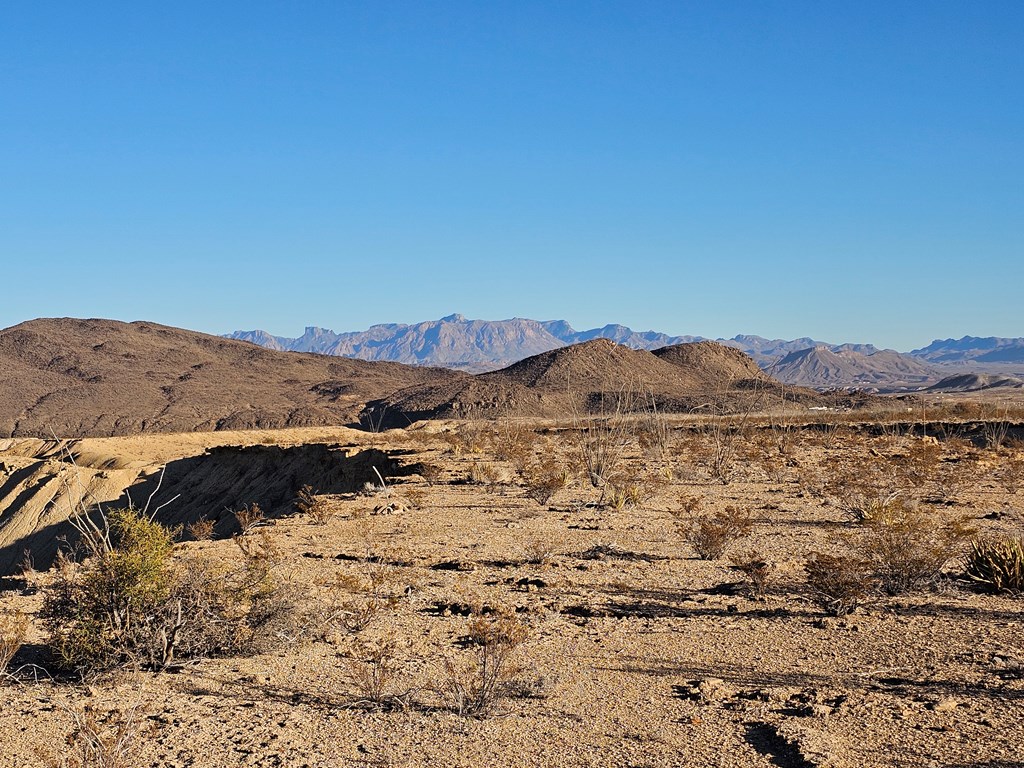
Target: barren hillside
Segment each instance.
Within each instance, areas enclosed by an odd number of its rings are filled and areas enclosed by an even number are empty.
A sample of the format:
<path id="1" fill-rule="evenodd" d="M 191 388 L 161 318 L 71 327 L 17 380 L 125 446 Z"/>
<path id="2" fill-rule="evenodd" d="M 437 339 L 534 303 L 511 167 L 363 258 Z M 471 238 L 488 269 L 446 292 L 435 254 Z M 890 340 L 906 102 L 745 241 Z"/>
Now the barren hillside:
<path id="1" fill-rule="evenodd" d="M 795 388 L 785 391 L 778 382 L 761 372 L 754 361 L 743 353 L 711 341 L 667 347 L 652 352 L 627 348 L 603 338 L 535 355 L 506 368 L 467 379 L 410 387 L 369 405 L 368 412 L 383 425 L 400 427 L 422 418 L 484 418 L 507 415 L 565 418 L 579 411 L 598 411 L 623 397 L 671 412 L 682 412 L 713 404 L 717 407 L 746 407 L 769 392 L 793 401 L 812 402 L 818 397 L 812 392 Z"/>
<path id="2" fill-rule="evenodd" d="M 96 436 L 156 432 L 265 428 L 343 424 L 356 419 L 364 403 L 413 384 L 447 382 L 461 377 L 452 371 L 267 350 L 250 344 L 146 322 L 66 319 L 38 319 L 0 331 L 0 436 Z"/>

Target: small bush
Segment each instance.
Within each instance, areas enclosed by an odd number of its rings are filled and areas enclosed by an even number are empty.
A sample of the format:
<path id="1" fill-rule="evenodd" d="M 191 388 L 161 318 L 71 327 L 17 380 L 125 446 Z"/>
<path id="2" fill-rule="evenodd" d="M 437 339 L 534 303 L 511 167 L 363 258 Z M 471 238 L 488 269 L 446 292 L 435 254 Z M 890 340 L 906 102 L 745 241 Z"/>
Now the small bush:
<path id="1" fill-rule="evenodd" d="M 935 513 L 927 512 L 899 498 L 873 507 L 863 524 L 864 533 L 854 542 L 854 547 L 863 558 L 874 564 L 882 589 L 892 596 L 919 588 L 934 581 L 947 563 L 959 554 L 973 534 L 973 529 L 969 528 L 962 519 L 939 520 Z"/>
<path id="2" fill-rule="evenodd" d="M 1024 457 L 1017 455 L 1005 456 L 1001 463 L 994 472 L 995 479 L 1000 483 L 1007 493 L 1012 495 L 1016 494 L 1021 487 L 1024 487 Z"/>
<path id="3" fill-rule="evenodd" d="M 396 681 L 402 669 L 402 665 L 396 644 L 390 641 L 359 646 L 353 656 L 349 659 L 348 668 L 352 681 L 359 694 L 353 703 L 369 709 L 405 709 L 409 706 L 411 694 L 409 690 L 401 691 L 396 688 Z"/>
<path id="4" fill-rule="evenodd" d="M 841 616 L 851 613 L 871 598 L 875 593 L 877 581 L 871 563 L 856 557 L 831 555 L 816 553 L 805 564 L 808 585 L 814 598 L 827 613 L 834 616 Z"/>
<path id="5" fill-rule="evenodd" d="M 530 540 L 524 545 L 525 563 L 535 565 L 542 565 L 550 561 L 556 552 L 556 548 L 550 541 L 540 538 L 535 538 Z"/>
<path id="6" fill-rule="evenodd" d="M 75 728 L 68 734 L 62 756 L 56 759 L 51 755 L 42 755 L 49 768 L 133 768 L 141 764 L 141 748 L 155 733 L 155 723 L 146 720 L 146 712 L 141 703 L 137 702 L 125 708 L 102 712 L 89 705 L 71 711 Z"/>
<path id="7" fill-rule="evenodd" d="M 999 539 L 976 541 L 972 543 L 970 551 L 966 557 L 965 570 L 966 576 L 987 591 L 1017 594 L 1024 593 L 1024 537 L 1008 537 Z"/>
<path id="8" fill-rule="evenodd" d="M 307 516 L 311 524 L 321 526 L 326 525 L 334 515 L 324 499 L 318 497 L 309 485 L 303 485 L 298 492 L 294 505 L 299 513 Z"/>
<path id="9" fill-rule="evenodd" d="M 502 481 L 502 476 L 500 470 L 493 464 L 489 462 L 474 462 L 470 470 L 468 478 L 468 483 L 479 485 L 484 485 L 490 488 Z"/>
<path id="10" fill-rule="evenodd" d="M 41 614 L 50 634 L 50 644 L 62 665 L 68 667 L 104 667 L 118 663 L 135 650 L 144 624 L 167 598 L 170 590 L 169 558 L 173 545 L 172 532 L 133 509 L 113 510 L 107 518 L 112 544 L 97 551 L 83 564 L 75 563 L 63 555 L 58 557 L 54 582 L 45 592 Z"/>
<path id="11" fill-rule="evenodd" d="M 450 660 L 446 661 L 444 679 L 438 691 L 448 705 L 461 716 L 484 716 L 492 712 L 499 701 L 514 692 L 514 681 L 519 670 L 513 662 L 517 649 L 528 637 L 528 628 L 512 613 L 499 613 L 492 615 L 477 615 L 470 621 L 468 639 L 471 650 L 471 661 L 461 665 Z"/>
<path id="12" fill-rule="evenodd" d="M 644 473 L 622 473 L 609 478 L 605 501 L 608 506 L 618 511 L 627 508 L 640 507 L 647 503 L 657 496 L 669 482 L 664 474 L 652 472 Z"/>
<path id="13" fill-rule="evenodd" d="M 193 522 L 186 526 L 186 530 L 193 539 L 197 541 L 207 541 L 213 538 L 215 526 L 215 522 L 206 518 L 202 518 Z"/>
<path id="14" fill-rule="evenodd" d="M 387 611 L 395 609 L 403 598 L 405 585 L 400 582 L 394 569 L 383 565 L 366 563 L 360 572 L 340 574 L 328 587 L 329 597 L 322 615 L 321 625 L 335 627 L 349 633 L 357 633 L 367 628 Z"/>
<path id="15" fill-rule="evenodd" d="M 429 486 L 435 485 L 440 479 L 442 475 L 442 471 L 441 468 L 434 464 L 424 463 L 418 464 L 418 473 Z"/>
<path id="16" fill-rule="evenodd" d="M 28 617 L 24 613 L 20 612 L 0 614 L 0 676 L 7 674 L 11 662 L 24 643 L 29 625 Z"/>
<path id="17" fill-rule="evenodd" d="M 233 514 L 243 534 L 249 533 L 257 527 L 264 524 L 266 520 L 265 514 L 258 504 L 254 503 L 234 511 Z"/>
<path id="18" fill-rule="evenodd" d="M 97 530 L 103 530 L 109 521 L 109 543 L 92 547 L 92 554 L 80 564 L 61 554 L 57 560 L 54 578 L 45 590 L 41 615 L 48 633 L 48 640 L 59 665 L 70 670 L 103 670 L 129 661 L 148 668 L 163 669 L 177 659 L 244 651 L 250 648 L 274 646 L 295 610 L 295 603 L 270 576 L 281 555 L 267 534 L 235 537 L 242 555 L 241 565 L 233 568 L 194 557 L 172 562 L 172 532 L 132 509 L 112 511 Z"/>
<path id="19" fill-rule="evenodd" d="M 531 429 L 506 419 L 501 425 L 497 432 L 493 437 L 491 449 L 496 459 L 509 462 L 517 469 L 527 465 L 535 451 L 538 440 L 536 433 Z"/>
<path id="20" fill-rule="evenodd" d="M 551 456 L 540 461 L 527 465 L 521 470 L 520 474 L 527 496 L 541 505 L 546 505 L 554 495 L 568 484 L 568 473 Z"/>
<path id="21" fill-rule="evenodd" d="M 711 515 L 701 515 L 682 527 L 684 537 L 702 560 L 718 560 L 733 542 L 749 534 L 754 526 L 749 513 L 734 506 L 728 506 L 724 510 Z"/>
<path id="22" fill-rule="evenodd" d="M 684 494 L 679 496 L 680 513 L 675 514 L 676 517 L 683 518 L 682 512 L 689 516 L 698 511 L 702 503 L 702 497 Z"/>
<path id="23" fill-rule="evenodd" d="M 745 577 L 745 586 L 751 597 L 762 598 L 766 595 L 768 586 L 774 567 L 761 553 L 756 550 L 752 550 L 731 558 L 734 568 L 742 573 Z"/>

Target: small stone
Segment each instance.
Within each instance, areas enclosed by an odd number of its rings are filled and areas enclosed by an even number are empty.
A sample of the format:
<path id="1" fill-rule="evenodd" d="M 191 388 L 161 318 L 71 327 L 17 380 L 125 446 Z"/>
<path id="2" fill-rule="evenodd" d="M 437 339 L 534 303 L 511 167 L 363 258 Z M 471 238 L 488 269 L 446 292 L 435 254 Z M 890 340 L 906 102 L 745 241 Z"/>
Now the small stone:
<path id="1" fill-rule="evenodd" d="M 696 687 L 696 691 L 702 701 L 710 701 L 719 700 L 727 698 L 733 694 L 732 689 L 726 684 L 724 680 L 717 678 L 708 678 L 699 682 Z"/>
<path id="2" fill-rule="evenodd" d="M 959 706 L 959 702 L 955 699 L 951 697 L 945 697 L 929 705 L 931 709 L 936 712 L 951 712 Z"/>

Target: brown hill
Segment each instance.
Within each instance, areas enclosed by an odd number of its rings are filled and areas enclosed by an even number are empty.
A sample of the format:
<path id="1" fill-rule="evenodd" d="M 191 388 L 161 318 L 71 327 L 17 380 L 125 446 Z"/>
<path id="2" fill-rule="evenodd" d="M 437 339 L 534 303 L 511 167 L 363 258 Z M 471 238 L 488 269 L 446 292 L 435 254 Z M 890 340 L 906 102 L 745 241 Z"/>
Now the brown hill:
<path id="1" fill-rule="evenodd" d="M 686 377 L 696 385 L 713 387 L 725 382 L 733 382 L 745 380 L 771 381 L 749 355 L 735 348 L 710 340 L 664 347 L 653 351 L 655 356 L 681 369 Z"/>
<path id="2" fill-rule="evenodd" d="M 146 322 L 124 323 L 110 320 L 38 319 L 0 331 L 0 436 L 103 436 L 153 432 L 292 427 L 352 423 L 366 402 L 415 384 L 448 382 L 466 375 L 445 370 L 269 350 L 246 343 Z"/>
<path id="3" fill-rule="evenodd" d="M 700 342 L 663 348 L 654 352 L 627 348 L 603 338 L 538 354 L 504 369 L 459 380 L 411 387 L 369 405 L 364 418 L 390 426 L 404 426 L 415 420 L 429 418 L 486 418 L 505 415 L 564 418 L 580 410 L 596 411 L 620 395 L 648 406 L 653 402 L 665 412 L 684 412 L 712 404 L 721 407 L 745 407 L 766 391 L 794 400 L 814 400 L 819 396 L 807 390 L 784 389 L 780 383 L 762 373 L 755 362 L 744 353 L 714 342 Z"/>
<path id="4" fill-rule="evenodd" d="M 852 350 L 835 350 L 823 345 L 790 353 L 768 369 L 777 379 L 790 384 L 821 389 L 841 387 L 855 387 L 863 389 L 894 390 L 919 387 L 936 381 L 941 376 L 935 368 L 913 357 L 888 350 L 880 350 L 868 355 Z"/>
<path id="5" fill-rule="evenodd" d="M 1024 388 L 1024 379 L 1012 376 L 1007 376 L 987 374 L 969 373 L 950 376 L 943 379 L 928 388 L 929 391 L 946 392 L 969 392 L 993 389 L 1019 389 Z"/>

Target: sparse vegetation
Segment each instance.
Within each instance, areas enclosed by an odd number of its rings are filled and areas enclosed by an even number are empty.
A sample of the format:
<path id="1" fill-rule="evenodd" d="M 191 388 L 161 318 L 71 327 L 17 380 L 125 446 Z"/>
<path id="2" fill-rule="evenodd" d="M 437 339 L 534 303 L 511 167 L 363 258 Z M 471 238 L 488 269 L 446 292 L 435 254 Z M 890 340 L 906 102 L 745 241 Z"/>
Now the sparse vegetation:
<path id="1" fill-rule="evenodd" d="M 887 503 L 873 507 L 863 523 L 863 532 L 854 541 L 854 548 L 866 560 L 873 564 L 883 590 L 889 594 L 898 594 L 912 590 L 933 582 L 947 563 L 959 555 L 975 531 L 962 519 L 954 517 L 942 518 L 937 513 L 928 512 L 902 499 L 893 499 Z"/>
<path id="2" fill-rule="evenodd" d="M 541 505 L 546 505 L 554 495 L 568 484 L 569 478 L 565 469 L 551 456 L 547 456 L 522 468 L 520 472 L 521 480 L 527 496 Z"/>
<path id="3" fill-rule="evenodd" d="M 493 615 L 474 615 L 468 626 L 469 659 L 465 661 L 446 660 L 443 678 L 437 687 L 438 692 L 449 707 L 462 716 L 481 717 L 493 713 L 498 703 L 512 693 L 514 680 L 520 670 L 515 664 L 515 656 L 518 648 L 529 636 L 528 628 L 512 613 L 500 612 Z"/>
<path id="4" fill-rule="evenodd" d="M 49 635 L 48 642 L 62 668 L 81 670 L 105 669 L 127 662 L 150 668 L 164 668 L 177 659 L 220 653 L 239 652 L 252 643 L 267 639 L 262 630 L 269 630 L 294 608 L 270 577 L 276 550 L 268 534 L 235 537 L 244 559 L 240 568 L 231 569 L 194 558 L 176 562 L 172 560 L 173 533 L 130 507 L 102 515 L 98 530 L 110 533 L 86 539 L 89 547 L 84 561 L 78 562 L 62 554 L 58 558 L 53 579 L 45 589 L 41 615 Z"/>
<path id="5" fill-rule="evenodd" d="M 326 525 L 333 516 L 333 512 L 325 499 L 317 495 L 309 485 L 303 485 L 298 492 L 294 505 L 299 513 L 307 516 L 311 524 L 321 526 Z"/>
<path id="6" fill-rule="evenodd" d="M 266 523 L 266 517 L 264 512 L 257 503 L 251 503 L 233 511 L 233 515 L 243 534 L 247 534 L 251 532 L 256 528 Z"/>
<path id="7" fill-rule="evenodd" d="M 814 598 L 827 614 L 834 616 L 843 616 L 851 613 L 871 599 L 876 594 L 877 580 L 872 564 L 858 557 L 815 553 L 804 563 L 808 586 Z"/>
<path id="8" fill-rule="evenodd" d="M 749 534 L 753 526 L 752 518 L 748 512 L 738 507 L 730 505 L 723 510 L 709 515 L 701 515 L 681 525 L 682 535 L 702 560 L 715 560 L 721 558 L 730 545 Z"/>
<path id="9" fill-rule="evenodd" d="M 353 704 L 370 709 L 405 709 L 409 708 L 412 690 L 400 690 L 395 686 L 403 666 L 397 645 L 393 640 L 381 642 L 360 644 L 348 660 L 348 669 L 357 692 Z"/>
<path id="10" fill-rule="evenodd" d="M 11 662 L 20 649 L 25 640 L 29 625 L 29 618 L 24 612 L 17 612 L 0 614 L 0 679 L 8 674 Z"/>
<path id="11" fill-rule="evenodd" d="M 757 598 L 762 598 L 766 595 L 770 579 L 774 570 L 774 566 L 766 557 L 756 550 L 752 550 L 732 557 L 731 560 L 734 568 L 743 574 L 745 578 L 745 587 L 750 596 Z"/>
<path id="12" fill-rule="evenodd" d="M 49 754 L 42 757 L 50 768 L 134 768 L 140 764 L 141 749 L 146 740 L 152 737 L 156 724 L 146 720 L 146 709 L 138 700 L 129 706 L 102 711 L 89 704 L 71 711 L 74 724 L 73 730 L 67 735 L 66 744 L 59 757 Z"/>
<path id="13" fill-rule="evenodd" d="M 215 522 L 206 518 L 201 518 L 186 525 L 186 530 L 193 539 L 197 541 L 205 541 L 210 540 L 214 537 Z"/>

